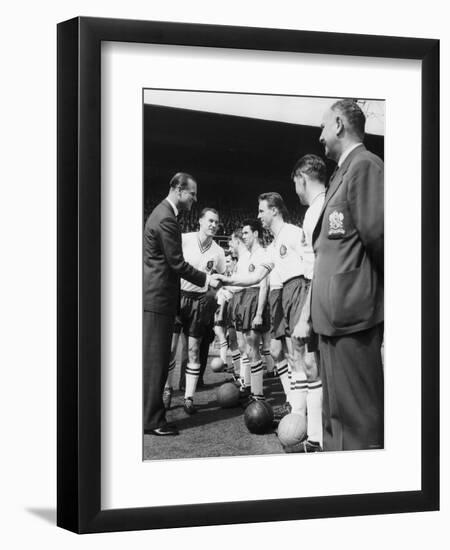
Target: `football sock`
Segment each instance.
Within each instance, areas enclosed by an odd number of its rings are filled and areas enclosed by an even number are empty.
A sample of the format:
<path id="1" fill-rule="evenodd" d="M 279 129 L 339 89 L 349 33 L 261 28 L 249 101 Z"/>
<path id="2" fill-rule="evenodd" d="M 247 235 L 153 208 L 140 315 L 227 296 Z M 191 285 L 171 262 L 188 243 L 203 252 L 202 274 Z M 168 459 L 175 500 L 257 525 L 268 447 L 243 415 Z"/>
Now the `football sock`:
<path id="1" fill-rule="evenodd" d="M 224 341 L 219 343 L 219 349 L 220 357 L 224 363 L 226 366 L 227 364 L 227 351 L 228 347 L 227 342 L 225 339 Z"/>
<path id="2" fill-rule="evenodd" d="M 294 384 L 292 374 L 291 366 L 288 362 L 288 373 L 289 391 L 289 399 L 291 396 L 291 392 Z"/>
<path id="3" fill-rule="evenodd" d="M 259 361 L 250 365 L 251 373 L 251 390 L 252 394 L 259 396 L 263 395 L 263 365 L 261 359 Z"/>
<path id="4" fill-rule="evenodd" d="M 306 415 L 307 393 L 308 385 L 305 373 L 301 372 L 292 372 L 291 384 L 290 397 L 289 401 L 292 407 L 292 413 L 302 414 Z"/>
<path id="5" fill-rule="evenodd" d="M 317 442 L 322 446 L 323 439 L 322 434 L 322 384 L 320 379 L 313 382 L 308 382 L 307 399 L 307 434 L 309 440 Z"/>
<path id="6" fill-rule="evenodd" d="M 292 365 L 289 359 L 288 361 L 287 359 L 288 363 L 288 375 L 289 385 L 291 389 L 293 383 L 293 379 L 292 372 L 293 372 Z"/>
<path id="7" fill-rule="evenodd" d="M 289 375 L 289 368 L 288 363 L 286 359 L 277 362 L 276 366 L 278 375 L 280 380 L 286 397 L 286 401 L 289 402 L 291 381 Z"/>
<path id="8" fill-rule="evenodd" d="M 200 364 L 196 363 L 188 363 L 186 367 L 186 378 L 185 395 L 185 399 L 189 397 L 192 398 L 196 390 L 197 382 L 199 377 L 200 369 Z"/>
<path id="9" fill-rule="evenodd" d="M 237 374 L 239 372 L 241 355 L 239 349 L 238 349 L 232 352 L 232 358 L 233 372 Z"/>
<path id="10" fill-rule="evenodd" d="M 264 349 L 262 351 L 262 355 L 266 368 L 267 372 L 272 372 L 274 368 L 274 363 L 272 357 L 270 353 L 270 350 Z"/>
<path id="11" fill-rule="evenodd" d="M 245 386 L 250 386 L 251 381 L 251 377 L 250 364 L 248 357 L 245 353 L 241 356 L 240 365 L 240 377 L 243 382 L 244 387 Z"/>

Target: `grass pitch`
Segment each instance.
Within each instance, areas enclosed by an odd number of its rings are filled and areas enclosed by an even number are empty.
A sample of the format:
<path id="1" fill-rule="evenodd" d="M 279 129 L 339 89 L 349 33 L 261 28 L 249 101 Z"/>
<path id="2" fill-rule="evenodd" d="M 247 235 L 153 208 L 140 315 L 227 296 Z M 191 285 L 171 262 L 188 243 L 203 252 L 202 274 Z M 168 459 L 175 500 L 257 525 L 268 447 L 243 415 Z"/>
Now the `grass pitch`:
<path id="1" fill-rule="evenodd" d="M 178 459 L 187 458 L 237 456 L 275 454 L 285 454 L 274 430 L 262 435 L 251 434 L 247 429 L 244 422 L 244 411 L 240 406 L 230 409 L 223 409 L 219 407 L 216 398 L 216 390 L 221 384 L 230 379 L 230 374 L 212 372 L 209 366 L 210 360 L 216 355 L 210 355 L 204 378 L 205 386 L 197 390 L 194 398 L 194 402 L 198 409 L 197 413 L 191 416 L 187 415 L 183 409 L 184 393 L 176 390 L 173 395 L 171 407 L 167 414 L 167 420 L 176 424 L 180 431 L 178 436 L 161 437 L 149 435 L 144 435 L 144 460 Z M 284 395 L 278 378 L 270 378 L 264 377 L 264 392 L 269 403 L 273 406 L 281 405 L 284 401 Z"/>

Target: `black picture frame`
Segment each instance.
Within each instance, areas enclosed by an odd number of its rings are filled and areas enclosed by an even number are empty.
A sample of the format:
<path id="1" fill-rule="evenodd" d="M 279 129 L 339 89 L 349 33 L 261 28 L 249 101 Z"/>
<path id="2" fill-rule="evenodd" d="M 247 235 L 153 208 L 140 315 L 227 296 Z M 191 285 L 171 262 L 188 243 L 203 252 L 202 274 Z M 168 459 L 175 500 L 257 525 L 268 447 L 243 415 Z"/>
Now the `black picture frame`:
<path id="1" fill-rule="evenodd" d="M 78 17 L 58 24 L 57 94 L 58 194 L 58 284 L 57 469 L 57 525 L 75 532 L 84 533 L 302 519 L 314 518 L 438 510 L 439 506 L 439 40 L 195 24 Z M 101 67 L 100 52 L 102 41 L 108 41 L 263 50 L 422 60 L 422 111 L 421 115 L 422 151 L 421 195 L 422 205 L 422 276 L 421 439 L 421 491 L 413 491 L 253 501 L 216 503 L 101 510 L 101 428 L 100 419 L 101 371 L 100 367 L 101 309 L 100 154 L 101 101 L 100 82 Z"/>

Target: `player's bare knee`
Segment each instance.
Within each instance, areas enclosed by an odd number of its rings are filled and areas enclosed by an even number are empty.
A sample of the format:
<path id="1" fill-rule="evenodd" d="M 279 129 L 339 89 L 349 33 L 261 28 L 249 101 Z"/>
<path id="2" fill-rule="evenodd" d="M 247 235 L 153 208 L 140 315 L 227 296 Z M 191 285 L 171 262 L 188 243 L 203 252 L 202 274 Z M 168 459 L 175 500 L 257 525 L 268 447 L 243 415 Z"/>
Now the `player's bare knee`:
<path id="1" fill-rule="evenodd" d="M 246 353 L 250 362 L 252 363 L 258 361 L 259 359 L 259 353 L 258 349 L 253 346 L 249 344 L 247 344 L 246 349 Z"/>
<path id="2" fill-rule="evenodd" d="M 256 347 L 256 340 L 254 336 L 250 334 L 248 336 L 247 334 L 246 341 L 247 347 L 254 348 Z"/>
<path id="3" fill-rule="evenodd" d="M 281 342 L 278 340 L 271 340 L 270 345 L 270 353 L 272 357 L 275 362 L 278 362 L 282 360 L 284 356 Z"/>
<path id="4" fill-rule="evenodd" d="M 306 374 L 309 381 L 315 381 L 318 377 L 318 368 L 315 356 L 313 353 L 305 353 L 303 360 L 304 365 Z"/>
<path id="5" fill-rule="evenodd" d="M 292 338 L 292 342 L 293 354 L 295 355 L 299 355 L 303 356 L 305 352 L 305 345 L 301 340 L 296 338 Z"/>

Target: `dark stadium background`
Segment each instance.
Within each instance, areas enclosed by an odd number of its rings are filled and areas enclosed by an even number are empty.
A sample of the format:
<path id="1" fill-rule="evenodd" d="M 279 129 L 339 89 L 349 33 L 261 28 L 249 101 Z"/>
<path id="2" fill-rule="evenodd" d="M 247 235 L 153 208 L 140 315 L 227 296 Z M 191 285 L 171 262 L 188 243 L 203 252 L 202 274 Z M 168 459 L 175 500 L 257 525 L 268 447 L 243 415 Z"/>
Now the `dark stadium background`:
<path id="1" fill-rule="evenodd" d="M 290 178 L 291 171 L 297 159 L 308 152 L 323 156 L 323 148 L 319 142 L 320 128 L 308 126 L 206 112 L 145 104 L 143 125 L 144 139 L 144 222 L 153 208 L 167 195 L 169 181 L 176 172 L 182 171 L 192 174 L 198 183 L 198 205 L 188 214 L 182 214 L 181 221 L 183 231 L 193 231 L 197 229 L 198 212 L 205 206 L 211 206 L 219 211 L 221 223 L 218 234 L 229 235 L 244 218 L 257 215 L 257 196 L 262 192 L 277 191 L 282 195 L 287 205 L 293 223 L 301 224 L 305 208 L 300 205 Z M 384 136 L 367 135 L 365 141 L 367 148 L 383 158 L 384 154 Z M 334 162 L 327 161 L 329 175 L 334 170 Z"/>

